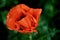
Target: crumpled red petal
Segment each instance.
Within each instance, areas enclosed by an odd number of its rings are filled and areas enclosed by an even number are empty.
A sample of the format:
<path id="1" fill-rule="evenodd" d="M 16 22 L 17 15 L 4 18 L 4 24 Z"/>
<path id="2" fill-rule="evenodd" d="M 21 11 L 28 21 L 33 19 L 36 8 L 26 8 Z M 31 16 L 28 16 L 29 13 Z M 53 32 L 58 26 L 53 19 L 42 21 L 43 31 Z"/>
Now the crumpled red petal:
<path id="1" fill-rule="evenodd" d="M 42 11 L 42 9 L 37 9 L 31 8 L 24 4 L 20 4 L 16 6 L 11 9 L 10 10 L 8 14 L 7 15 L 6 24 L 8 28 L 8 29 L 13 30 L 15 30 L 21 33 L 28 33 L 37 32 L 36 29 L 38 25 L 38 21 L 41 13 Z"/>

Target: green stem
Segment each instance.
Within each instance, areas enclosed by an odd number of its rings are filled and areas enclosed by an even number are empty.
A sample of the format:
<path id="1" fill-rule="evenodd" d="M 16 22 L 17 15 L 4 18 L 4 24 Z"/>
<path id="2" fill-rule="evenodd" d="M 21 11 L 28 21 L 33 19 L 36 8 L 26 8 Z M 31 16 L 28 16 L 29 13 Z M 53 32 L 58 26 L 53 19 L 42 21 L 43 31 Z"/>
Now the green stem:
<path id="1" fill-rule="evenodd" d="M 32 35 L 30 33 L 29 38 L 31 40 L 32 40 Z"/>

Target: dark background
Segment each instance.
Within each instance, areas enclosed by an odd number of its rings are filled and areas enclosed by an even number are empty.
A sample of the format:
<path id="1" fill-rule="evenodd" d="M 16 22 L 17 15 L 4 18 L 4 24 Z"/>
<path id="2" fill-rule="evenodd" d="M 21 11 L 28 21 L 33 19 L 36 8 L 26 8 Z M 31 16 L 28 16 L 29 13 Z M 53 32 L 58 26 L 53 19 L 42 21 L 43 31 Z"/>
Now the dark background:
<path id="1" fill-rule="evenodd" d="M 31 40 L 29 38 L 29 34 L 22 34 L 15 31 L 8 30 L 7 26 L 6 25 L 6 18 L 7 14 L 12 7 L 18 4 L 25 4 L 32 8 L 42 8 L 42 11 L 39 23 L 37 24 L 39 24 L 37 29 L 38 33 L 38 34 L 33 33 L 31 34 L 32 36 L 32 40 L 59 40 L 60 38 L 60 1 L 58 0 L 0 0 L 0 40 Z"/>

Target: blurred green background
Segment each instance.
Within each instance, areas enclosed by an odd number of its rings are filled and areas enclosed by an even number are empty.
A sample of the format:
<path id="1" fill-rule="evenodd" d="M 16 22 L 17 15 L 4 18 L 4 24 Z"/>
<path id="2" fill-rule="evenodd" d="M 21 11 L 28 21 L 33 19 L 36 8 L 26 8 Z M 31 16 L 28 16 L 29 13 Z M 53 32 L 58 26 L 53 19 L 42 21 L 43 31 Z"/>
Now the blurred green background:
<path id="1" fill-rule="evenodd" d="M 60 1 L 58 0 L 0 0 L 0 40 L 59 40 L 60 38 Z M 22 4 L 21 3 L 28 5 L 29 7 L 36 8 L 42 8 L 43 9 L 38 25 L 39 23 L 38 28 L 35 29 L 38 31 L 38 34 L 33 33 L 31 34 L 30 35 L 28 34 L 23 34 L 19 33 L 16 31 L 11 31 L 7 29 L 6 24 L 6 16 L 10 9 L 14 6 L 18 4 Z M 31 35 L 31 37 L 32 39 L 29 38 L 30 36 Z"/>

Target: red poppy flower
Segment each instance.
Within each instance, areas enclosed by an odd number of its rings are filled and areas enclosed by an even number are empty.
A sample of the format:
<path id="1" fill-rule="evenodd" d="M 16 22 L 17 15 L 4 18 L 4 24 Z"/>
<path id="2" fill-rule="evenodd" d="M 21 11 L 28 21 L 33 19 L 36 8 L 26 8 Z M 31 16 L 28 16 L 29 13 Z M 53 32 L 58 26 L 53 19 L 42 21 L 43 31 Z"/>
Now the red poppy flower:
<path id="1" fill-rule="evenodd" d="M 15 30 L 21 33 L 28 33 L 37 32 L 35 29 L 37 28 L 38 24 L 39 17 L 42 11 L 42 9 L 37 9 L 31 8 L 26 5 L 22 4 L 20 4 L 16 6 L 11 9 L 10 10 L 7 16 L 6 24 L 8 28 L 8 29 L 13 30 Z"/>

